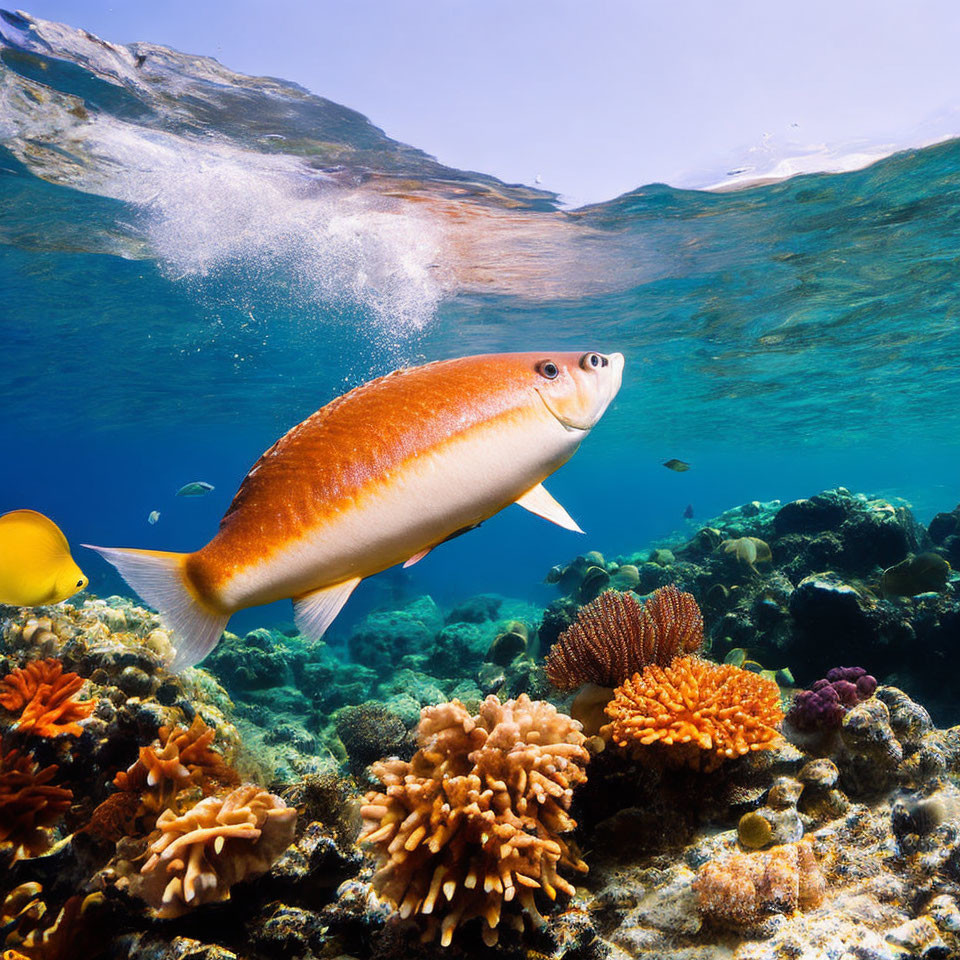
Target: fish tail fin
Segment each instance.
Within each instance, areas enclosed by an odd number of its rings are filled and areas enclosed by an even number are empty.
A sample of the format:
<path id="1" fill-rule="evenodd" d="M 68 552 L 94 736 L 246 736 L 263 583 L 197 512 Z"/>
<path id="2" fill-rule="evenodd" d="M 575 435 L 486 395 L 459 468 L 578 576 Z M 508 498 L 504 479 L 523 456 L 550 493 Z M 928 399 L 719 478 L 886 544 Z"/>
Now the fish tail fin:
<path id="1" fill-rule="evenodd" d="M 165 623 L 176 635 L 177 651 L 171 669 L 180 671 L 201 661 L 213 648 L 221 637 L 229 616 L 209 609 L 200 602 L 190 582 L 186 568 L 188 554 L 137 549 L 112 548 L 84 545 L 98 553 L 115 567 L 124 579 L 143 600 L 157 609 Z"/>

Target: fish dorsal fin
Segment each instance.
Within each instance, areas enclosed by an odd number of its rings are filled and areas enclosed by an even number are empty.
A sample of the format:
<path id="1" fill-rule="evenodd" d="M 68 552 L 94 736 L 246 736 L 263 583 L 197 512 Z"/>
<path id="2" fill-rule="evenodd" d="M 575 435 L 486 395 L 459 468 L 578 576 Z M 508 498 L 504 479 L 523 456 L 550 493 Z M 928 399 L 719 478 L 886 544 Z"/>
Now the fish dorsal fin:
<path id="1" fill-rule="evenodd" d="M 334 585 L 321 588 L 302 595 L 293 599 L 295 624 L 302 635 L 310 639 L 319 640 L 334 620 L 362 578 L 357 577 Z"/>
<path id="2" fill-rule="evenodd" d="M 541 482 L 517 499 L 516 503 L 525 509 L 563 528 L 580 533 L 584 532 L 561 505 L 545 488 Z"/>
<path id="3" fill-rule="evenodd" d="M 411 556 L 410 558 L 403 563 L 402 568 L 405 569 L 415 564 L 424 558 L 433 548 L 431 547 L 427 547 Z"/>

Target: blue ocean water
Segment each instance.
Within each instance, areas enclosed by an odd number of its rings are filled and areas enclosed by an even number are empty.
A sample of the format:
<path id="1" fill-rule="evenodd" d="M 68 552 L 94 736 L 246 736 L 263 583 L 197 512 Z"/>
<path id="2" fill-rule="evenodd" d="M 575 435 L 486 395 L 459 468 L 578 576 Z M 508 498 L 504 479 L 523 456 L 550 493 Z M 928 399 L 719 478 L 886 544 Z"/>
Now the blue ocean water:
<path id="1" fill-rule="evenodd" d="M 588 548 L 625 553 L 745 500 L 789 499 L 837 485 L 908 500 L 922 520 L 957 503 L 960 460 L 954 405 L 960 383 L 957 250 L 960 237 L 960 141 L 897 154 L 858 172 L 805 176 L 725 193 L 646 186 L 603 204 L 568 212 L 548 193 L 445 167 L 413 148 L 391 141 L 359 114 L 283 81 L 239 76 L 215 62 L 144 43 L 117 48 L 75 30 L 4 13 L 0 26 L 0 331 L 2 337 L 0 510 L 28 506 L 53 516 L 71 540 L 187 551 L 207 542 L 250 464 L 285 430 L 358 382 L 402 365 L 474 352 L 544 348 L 619 350 L 627 357 L 622 393 L 574 459 L 551 480 L 550 489 L 587 531 L 586 538 L 556 529 L 513 507 L 406 571 L 390 571 L 364 584 L 335 627 L 341 633 L 366 610 L 396 596 L 429 593 L 443 604 L 487 590 L 546 602 L 553 594 L 541 581 L 550 566 Z M 98 595 L 127 591 L 108 565 L 79 547 L 75 553 Z M 288 605 L 238 614 L 234 629 L 289 621 Z M 203 499 L 176 498 L 177 488 L 199 478 L 217 488 Z M 673 456 L 693 464 L 681 475 L 661 466 Z"/>

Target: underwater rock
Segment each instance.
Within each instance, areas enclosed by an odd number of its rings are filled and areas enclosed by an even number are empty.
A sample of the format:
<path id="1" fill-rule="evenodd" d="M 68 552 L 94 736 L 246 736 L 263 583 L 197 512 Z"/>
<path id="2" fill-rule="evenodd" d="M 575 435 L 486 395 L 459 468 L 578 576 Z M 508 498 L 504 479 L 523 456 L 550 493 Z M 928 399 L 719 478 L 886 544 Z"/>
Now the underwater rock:
<path id="1" fill-rule="evenodd" d="M 485 660 L 503 666 L 509 665 L 515 657 L 526 652 L 530 638 L 530 631 L 526 624 L 520 621 L 510 621 L 503 625 L 502 631 L 497 634 L 487 651 Z"/>
<path id="2" fill-rule="evenodd" d="M 849 709 L 843 719 L 840 730 L 844 751 L 838 762 L 843 789 L 852 796 L 861 797 L 875 796 L 889 789 L 896 781 L 898 767 L 904 757 L 904 752 L 890 725 L 890 713 L 885 703 L 877 697 L 873 697 Z"/>
<path id="3" fill-rule="evenodd" d="M 375 701 L 352 707 L 346 707 L 339 711 L 336 723 L 337 733 L 348 755 L 351 771 L 356 775 L 361 775 L 367 766 L 383 757 L 404 755 L 408 757 L 412 755 L 414 747 L 412 739 L 408 738 L 406 726 L 400 718 Z"/>
<path id="4" fill-rule="evenodd" d="M 488 621 L 496 619 L 504 599 L 500 595 L 488 594 L 474 596 L 460 603 L 453 608 L 445 620 L 446 624 L 465 623 L 482 624 Z"/>
<path id="5" fill-rule="evenodd" d="M 837 529 L 852 512 L 852 505 L 830 492 L 825 492 L 813 497 L 790 502 L 782 506 L 776 514 L 773 521 L 774 529 L 778 538 L 793 533 L 810 533 Z"/>
<path id="6" fill-rule="evenodd" d="M 483 660 L 489 645 L 489 634 L 481 629 L 477 623 L 466 621 L 450 622 L 438 632 L 427 651 L 427 667 L 435 675 L 445 677 L 463 676 L 472 674 Z"/>
<path id="7" fill-rule="evenodd" d="M 937 553 L 928 552 L 917 555 L 911 555 L 899 563 L 884 570 L 880 580 L 880 588 L 883 593 L 894 596 L 913 596 L 926 592 L 942 592 L 946 587 L 951 570 L 950 564 Z"/>
<path id="8" fill-rule="evenodd" d="M 239 694 L 247 691 L 292 685 L 294 681 L 292 661 L 294 655 L 285 636 L 264 629 L 257 629 L 241 638 L 227 632 L 204 662 L 204 667 L 214 672 L 232 692 Z"/>
<path id="9" fill-rule="evenodd" d="M 409 654 L 427 653 L 434 637 L 442 625 L 442 618 L 438 609 L 430 598 L 424 598 L 400 610 L 375 612 L 367 615 L 354 630 L 348 641 L 348 648 L 352 660 L 375 670 L 379 676 L 390 676 L 403 657 Z"/>

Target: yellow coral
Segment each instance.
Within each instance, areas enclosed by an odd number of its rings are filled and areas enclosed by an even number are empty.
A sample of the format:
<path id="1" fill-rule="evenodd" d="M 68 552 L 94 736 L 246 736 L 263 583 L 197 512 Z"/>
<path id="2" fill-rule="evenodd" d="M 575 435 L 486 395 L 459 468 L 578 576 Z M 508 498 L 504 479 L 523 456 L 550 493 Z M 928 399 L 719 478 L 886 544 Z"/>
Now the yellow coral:
<path id="1" fill-rule="evenodd" d="M 663 758 L 670 762 L 710 771 L 728 759 L 773 746 L 779 738 L 777 727 L 783 718 L 778 687 L 772 680 L 728 664 L 719 665 L 694 657 L 682 657 L 667 667 L 650 665 L 617 688 L 605 711 L 613 722 L 603 729 L 618 746 L 637 748 L 660 747 Z"/>
<path id="2" fill-rule="evenodd" d="M 487 698 L 473 717 L 458 700 L 423 709 L 418 732 L 419 750 L 410 762 L 391 760 L 374 763 L 372 770 L 385 786 L 384 792 L 370 791 L 362 810 L 364 829 L 360 840 L 375 847 L 381 863 L 372 883 L 379 895 L 396 906 L 402 918 L 418 915 L 425 920 L 424 941 L 439 935 L 442 945 L 449 946 L 456 927 L 474 917 L 484 917 L 483 940 L 495 944 L 502 912 L 513 926 L 523 926 L 519 912 L 506 909 L 516 903 L 536 925 L 543 922 L 533 898 L 537 888 L 554 900 L 557 890 L 571 894 L 574 888 L 557 872 L 560 867 L 583 872 L 587 867 L 561 836 L 577 826 L 567 812 L 575 787 L 586 780 L 584 768 L 589 759 L 578 724 L 548 703 L 523 696 L 502 704 L 494 695 Z"/>
<path id="3" fill-rule="evenodd" d="M 265 873 L 293 840 L 297 813 L 278 797 L 258 787 L 249 785 L 237 788 L 225 797 L 207 797 L 180 817 L 167 810 L 157 819 L 157 832 L 147 850 L 149 858 L 142 868 L 139 880 L 133 884 L 134 892 L 157 909 L 159 917 L 176 917 L 201 904 L 229 899 L 230 889 L 235 883 Z"/>

